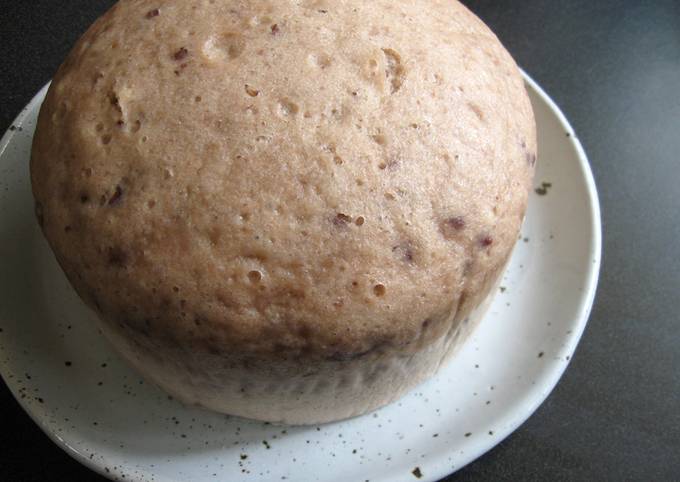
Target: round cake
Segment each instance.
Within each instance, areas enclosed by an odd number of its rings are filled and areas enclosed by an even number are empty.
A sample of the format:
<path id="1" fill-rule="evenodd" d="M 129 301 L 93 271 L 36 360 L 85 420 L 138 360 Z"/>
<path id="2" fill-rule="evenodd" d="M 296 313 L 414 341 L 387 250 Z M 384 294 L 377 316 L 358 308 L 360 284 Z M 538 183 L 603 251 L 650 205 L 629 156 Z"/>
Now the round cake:
<path id="1" fill-rule="evenodd" d="M 97 314 L 103 332 L 130 363 L 179 400 L 229 414 L 281 423 L 306 424 L 326 422 L 362 414 L 392 401 L 432 375 L 453 354 L 482 315 L 515 245 L 525 211 L 536 160 L 535 121 L 519 69 L 491 31 L 462 5 L 452 0 L 239 1 L 235 0 L 121 0 L 84 34 L 56 75 L 41 110 L 32 152 L 31 175 L 38 219 L 59 263 L 79 295 Z"/>

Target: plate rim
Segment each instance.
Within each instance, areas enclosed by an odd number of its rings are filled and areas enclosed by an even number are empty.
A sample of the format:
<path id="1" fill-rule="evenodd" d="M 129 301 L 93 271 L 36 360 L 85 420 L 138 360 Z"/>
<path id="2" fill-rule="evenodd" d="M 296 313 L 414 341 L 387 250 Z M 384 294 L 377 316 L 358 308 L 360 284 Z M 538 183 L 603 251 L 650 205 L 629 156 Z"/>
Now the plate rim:
<path id="1" fill-rule="evenodd" d="M 591 236 L 587 254 L 593 260 L 585 276 L 584 290 L 579 299 L 576 331 L 568 338 L 565 348 L 570 354 L 574 352 L 586 328 L 596 295 L 601 266 L 602 236 L 601 207 L 593 173 L 586 153 L 573 128 L 560 108 L 532 77 L 520 68 L 522 75 L 528 89 L 533 91 L 548 108 L 568 135 L 568 141 L 575 152 L 587 192 L 587 203 L 591 219 Z M 492 444 L 468 453 L 462 458 L 462 462 L 452 471 L 450 465 L 436 459 L 430 461 L 428 471 L 423 480 L 435 481 L 452 474 L 466 466 L 494 448 L 514 432 L 531 417 L 553 391 L 569 365 L 570 361 L 550 370 L 548 379 L 542 386 L 543 390 L 531 397 L 531 402 L 502 430 L 497 430 Z M 55 432 L 51 431 L 48 425 L 31 404 L 23 403 L 10 380 L 0 373 L 12 396 L 33 421 L 57 446 L 82 465 L 104 477 L 113 480 L 114 474 L 105 472 L 105 459 L 95 461 L 73 447 Z M 0 140 L 0 156 L 1 158 L 18 130 L 11 127 L 20 128 L 31 111 L 42 102 L 51 84 L 49 80 L 32 98 L 13 121 Z M 380 475 L 377 480 L 392 480 L 397 474 L 396 466 L 392 471 Z M 135 480 L 135 475 L 129 474 L 130 480 Z"/>

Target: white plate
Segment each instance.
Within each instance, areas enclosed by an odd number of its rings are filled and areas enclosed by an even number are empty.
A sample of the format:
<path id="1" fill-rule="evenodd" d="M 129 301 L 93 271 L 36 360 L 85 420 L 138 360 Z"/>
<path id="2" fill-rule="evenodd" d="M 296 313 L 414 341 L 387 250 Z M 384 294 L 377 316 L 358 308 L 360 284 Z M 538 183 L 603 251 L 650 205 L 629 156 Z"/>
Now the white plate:
<path id="1" fill-rule="evenodd" d="M 224 416 L 178 404 L 154 386 L 143 382 L 115 353 L 90 322 L 90 314 L 71 289 L 53 257 L 34 220 L 28 165 L 32 133 L 45 88 L 32 100 L 0 142 L 0 373 L 20 403 L 41 428 L 74 458 L 110 478 L 141 481 L 283 480 L 306 481 L 396 481 L 435 480 L 455 471 L 495 446 L 529 417 L 549 394 L 565 369 L 583 331 L 593 301 L 600 264 L 600 215 L 596 190 L 586 157 L 561 111 L 530 78 L 526 78 L 538 123 L 540 150 L 536 186 L 548 181 L 547 195 L 532 193 L 527 219 L 501 288 L 486 318 L 457 357 L 435 377 L 399 401 L 372 414 L 340 423 L 308 428 L 285 428 Z"/>

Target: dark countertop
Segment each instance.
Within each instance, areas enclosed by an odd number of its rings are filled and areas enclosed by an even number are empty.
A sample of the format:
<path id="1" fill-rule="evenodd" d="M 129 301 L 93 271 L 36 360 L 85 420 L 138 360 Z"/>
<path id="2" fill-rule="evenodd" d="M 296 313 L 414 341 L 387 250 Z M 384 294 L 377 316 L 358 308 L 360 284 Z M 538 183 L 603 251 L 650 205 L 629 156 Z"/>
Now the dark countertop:
<path id="1" fill-rule="evenodd" d="M 590 158 L 602 202 L 604 233 L 603 265 L 599 289 L 591 319 L 571 365 L 550 397 L 520 429 L 489 453 L 446 480 L 676 480 L 680 475 L 680 311 L 677 304 L 680 293 L 680 18 L 680 2 L 673 0 L 644 1 L 526 0 L 519 2 L 469 1 L 464 1 L 491 26 L 520 64 L 557 102 L 571 121 Z M 0 0 L 0 35 L 3 59 L 0 74 L 0 131 L 4 131 L 27 102 L 52 75 L 82 31 L 111 4 L 112 0 L 47 0 L 13 1 Z M 54 445 L 19 407 L 4 384 L 0 382 L 0 479 L 11 481 L 44 481 L 101 480 Z"/>

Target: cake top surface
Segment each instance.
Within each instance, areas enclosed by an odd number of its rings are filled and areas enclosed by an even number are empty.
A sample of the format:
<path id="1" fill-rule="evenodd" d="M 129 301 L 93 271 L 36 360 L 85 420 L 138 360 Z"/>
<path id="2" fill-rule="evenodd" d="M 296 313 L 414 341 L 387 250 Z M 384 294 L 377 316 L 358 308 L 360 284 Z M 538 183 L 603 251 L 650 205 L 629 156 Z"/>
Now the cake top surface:
<path id="1" fill-rule="evenodd" d="M 485 25 L 458 2 L 431 0 L 405 1 L 123 0 L 96 22 L 80 40 L 56 76 L 41 111 L 31 162 L 33 188 L 43 229 L 64 270 L 82 297 L 103 315 L 147 335 L 203 340 L 221 349 L 244 349 L 256 353 L 312 353 L 343 358 L 383 346 L 401 347 L 426 342 L 463 317 L 479 302 L 503 267 L 517 238 L 537 157 L 534 118 L 519 71 L 507 52 Z"/>

